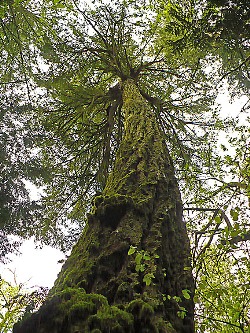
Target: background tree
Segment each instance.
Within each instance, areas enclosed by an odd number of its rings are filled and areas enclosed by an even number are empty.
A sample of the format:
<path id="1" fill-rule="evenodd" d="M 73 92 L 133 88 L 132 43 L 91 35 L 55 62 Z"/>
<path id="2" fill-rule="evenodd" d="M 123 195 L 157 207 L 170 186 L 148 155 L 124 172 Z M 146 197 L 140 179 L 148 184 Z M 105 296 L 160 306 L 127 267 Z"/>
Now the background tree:
<path id="1" fill-rule="evenodd" d="M 249 109 L 249 99 L 247 98 L 245 104 L 240 112 L 233 120 L 234 128 L 228 129 L 228 136 L 220 135 L 223 141 L 220 152 L 213 145 L 212 150 L 217 152 L 216 159 L 210 159 L 212 172 L 208 172 L 209 178 L 203 176 L 203 190 L 190 200 L 190 189 L 187 184 L 187 203 L 184 207 L 188 213 L 185 218 L 193 235 L 193 254 L 195 271 L 196 289 L 198 293 L 205 288 L 209 293 L 200 295 L 200 303 L 197 307 L 197 326 L 200 331 L 216 332 L 224 330 L 232 333 L 238 329 L 232 324 L 237 322 L 239 331 L 248 331 L 248 325 L 240 323 L 243 318 L 233 316 L 232 312 L 228 309 L 227 314 L 232 313 L 226 319 L 220 311 L 214 316 L 209 316 L 205 309 L 204 314 L 199 310 L 204 309 L 216 299 L 220 302 L 220 286 L 227 277 L 226 273 L 221 279 L 217 290 L 214 284 L 212 289 L 202 283 L 205 281 L 217 281 L 217 273 L 208 272 L 205 262 L 213 259 L 209 250 L 212 244 L 216 244 L 213 250 L 220 259 L 224 252 L 224 258 L 235 253 L 237 258 L 236 262 L 246 268 L 244 264 L 244 258 L 249 258 L 249 243 L 245 244 L 249 239 L 249 208 L 246 196 L 249 183 L 245 176 L 249 166 L 246 162 L 249 154 L 249 119 L 246 115 Z M 204 65 L 204 59 L 208 60 L 207 64 L 210 69 L 214 68 L 219 77 L 213 83 L 223 90 L 223 82 L 227 81 L 232 98 L 244 94 L 248 94 L 249 78 L 249 37 L 247 32 L 249 24 L 249 3 L 242 1 L 209 1 L 204 4 L 187 2 L 170 1 L 170 2 L 156 2 L 159 7 L 159 24 L 161 28 L 160 33 L 159 44 L 169 50 L 178 49 L 178 55 L 182 60 L 192 49 L 193 55 L 192 60 L 198 67 Z M 241 297 L 234 292 L 234 301 L 239 308 L 243 309 L 245 305 Z M 239 288 L 243 290 L 244 298 L 249 298 L 243 282 Z M 235 267 L 234 274 L 241 273 Z M 219 261 L 215 261 L 214 266 L 220 265 Z M 222 123 L 221 132 L 225 124 L 225 119 Z M 205 182 L 209 179 L 211 187 Z"/>
<path id="2" fill-rule="evenodd" d="M 18 284 L 16 281 L 16 277 L 13 273 L 14 279 L 14 283 L 11 283 L 1 278 L 0 279 L 0 328 L 2 333 L 8 333 L 12 330 L 14 323 L 28 313 L 29 313 L 38 309 L 40 305 L 45 299 L 47 292 L 45 288 L 39 288 L 35 290 L 31 291 L 25 288 L 25 284 Z"/>
<path id="3" fill-rule="evenodd" d="M 247 250 L 247 246 L 243 246 L 239 249 L 225 253 L 224 248 L 219 248 L 210 247 L 207 251 L 207 255 L 203 257 L 203 267 L 202 271 L 207 273 L 200 275 L 199 288 L 197 288 L 196 303 L 197 301 L 197 332 L 249 332 L 249 318 L 248 307 L 250 294 L 249 291 L 249 260 L 248 256 L 244 256 L 244 252 Z"/>
<path id="4" fill-rule="evenodd" d="M 0 71 L 1 117 L 0 133 L 1 151 L 0 219 L 0 238 L 1 242 L 0 261 L 6 261 L 7 253 L 17 251 L 23 240 L 32 236 L 37 240 L 47 244 L 56 245 L 64 249 L 70 246 L 69 236 L 67 240 L 68 245 L 63 240 L 62 233 L 59 226 L 53 228 L 46 218 L 42 218 L 42 212 L 45 208 L 41 200 L 32 201 L 26 183 L 31 182 L 36 186 L 42 188 L 46 178 L 48 182 L 49 172 L 43 165 L 41 147 L 50 136 L 34 113 L 34 82 L 32 78 L 32 72 L 39 64 L 37 49 L 35 45 L 44 44 L 43 34 L 45 29 L 49 29 L 49 22 L 43 9 L 44 3 L 40 5 L 31 1 L 2 1 L 0 5 L 0 41 L 1 67 Z M 55 5 L 52 1 L 48 7 Z"/>

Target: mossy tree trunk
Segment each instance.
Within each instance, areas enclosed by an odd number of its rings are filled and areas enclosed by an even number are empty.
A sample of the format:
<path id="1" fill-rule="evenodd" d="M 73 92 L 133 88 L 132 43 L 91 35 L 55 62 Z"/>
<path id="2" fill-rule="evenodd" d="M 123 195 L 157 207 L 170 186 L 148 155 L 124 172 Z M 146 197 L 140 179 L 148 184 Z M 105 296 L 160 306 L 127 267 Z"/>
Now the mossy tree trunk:
<path id="1" fill-rule="evenodd" d="M 15 326 L 14 333 L 69 333 L 90 332 L 95 333 L 122 332 L 126 333 L 155 332 L 182 332 L 189 333 L 194 332 L 193 315 L 193 282 L 190 267 L 190 249 L 185 225 L 182 220 L 182 205 L 171 159 L 161 132 L 148 103 L 141 95 L 135 82 L 131 79 L 127 79 L 121 85 L 125 125 L 124 136 L 117 155 L 114 169 L 110 174 L 103 193 L 95 198 L 92 211 L 89 215 L 87 223 L 82 235 L 62 269 L 46 302 L 37 313 Z"/>

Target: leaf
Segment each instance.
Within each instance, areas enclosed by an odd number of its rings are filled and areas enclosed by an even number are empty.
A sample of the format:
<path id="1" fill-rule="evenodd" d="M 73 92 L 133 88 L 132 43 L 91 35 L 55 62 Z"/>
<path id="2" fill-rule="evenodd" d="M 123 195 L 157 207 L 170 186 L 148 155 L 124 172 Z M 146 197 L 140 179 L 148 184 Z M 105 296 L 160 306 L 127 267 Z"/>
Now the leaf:
<path id="1" fill-rule="evenodd" d="M 143 278 L 143 282 L 145 282 L 148 287 L 151 283 L 153 278 L 155 277 L 153 273 L 147 273 Z"/>
<path id="2" fill-rule="evenodd" d="M 137 273 L 138 271 L 139 273 L 140 269 L 141 266 L 140 265 L 136 265 L 135 269 Z"/>
<path id="3" fill-rule="evenodd" d="M 178 296 L 173 296 L 173 298 L 178 304 L 181 300 L 182 299 Z"/>
<path id="4" fill-rule="evenodd" d="M 237 210 L 231 209 L 230 211 L 230 215 L 231 215 L 233 220 L 236 221 L 238 221 L 239 214 Z"/>
<path id="5" fill-rule="evenodd" d="M 195 295 L 193 298 L 193 300 L 195 304 L 198 303 L 199 303 L 199 299 L 198 295 Z"/>
<path id="6" fill-rule="evenodd" d="M 130 255 L 134 254 L 137 248 L 137 247 L 131 245 L 128 251 L 128 252 L 129 257 Z"/>
<path id="7" fill-rule="evenodd" d="M 179 307 L 180 311 L 177 312 L 178 317 L 179 317 L 183 319 L 184 319 L 187 313 L 186 314 L 186 309 L 183 307 Z"/>
<path id="8" fill-rule="evenodd" d="M 140 266 L 138 265 L 139 266 L 139 270 L 140 272 L 144 272 L 146 268 L 144 264 L 140 264 Z"/>
<path id="9" fill-rule="evenodd" d="M 221 223 L 221 219 L 220 216 L 216 216 L 214 219 L 217 224 Z"/>
<path id="10" fill-rule="evenodd" d="M 148 261 L 149 260 L 151 259 L 150 255 L 146 254 L 144 254 L 143 259 Z"/>
<path id="11" fill-rule="evenodd" d="M 240 230 L 232 230 L 231 233 L 231 237 L 235 237 L 239 235 L 240 234 Z"/>
<path id="12" fill-rule="evenodd" d="M 184 289 L 183 288 L 182 293 L 185 299 L 190 299 L 191 295 L 190 297 L 190 290 L 186 289 Z"/>
<path id="13" fill-rule="evenodd" d="M 184 266 L 184 271 L 188 271 L 192 269 L 191 268 L 190 266 L 186 266 L 185 268 Z"/>
<path id="14" fill-rule="evenodd" d="M 135 261 L 138 266 L 140 264 L 143 257 L 142 252 L 141 254 L 140 252 L 136 254 Z"/>

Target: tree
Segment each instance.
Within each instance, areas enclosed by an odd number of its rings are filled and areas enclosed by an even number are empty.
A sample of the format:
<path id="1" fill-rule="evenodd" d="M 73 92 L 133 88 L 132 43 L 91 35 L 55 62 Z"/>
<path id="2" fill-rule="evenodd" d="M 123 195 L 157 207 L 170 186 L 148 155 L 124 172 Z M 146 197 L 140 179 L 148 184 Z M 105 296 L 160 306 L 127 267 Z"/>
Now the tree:
<path id="1" fill-rule="evenodd" d="M 20 103 L 21 94 L 19 91 L 18 96 L 13 93 L 11 97 L 2 93 L 1 98 L 1 114 L 0 141 L 1 145 L 0 152 L 1 159 L 0 163 L 1 173 L 0 178 L 1 182 L 0 189 L 0 238 L 1 242 L 0 257 L 0 261 L 7 261 L 6 257 L 10 252 L 17 253 L 20 245 L 23 240 L 33 236 L 44 243 L 63 245 L 63 240 L 62 233 L 59 226 L 53 230 L 49 226 L 45 219 L 41 218 L 44 207 L 42 200 L 33 200 L 26 186 L 27 181 L 31 182 L 38 187 L 44 185 L 44 181 L 49 178 L 49 170 L 41 162 L 41 156 L 39 152 L 41 146 L 46 137 L 43 127 L 39 127 L 39 122 L 34 118 L 30 103 Z"/>
<path id="2" fill-rule="evenodd" d="M 30 130 L 23 118 L 23 110 L 26 106 L 17 106 L 13 95 L 11 102 L 2 93 L 1 98 L 1 127 L 0 131 L 1 151 L 0 149 L 1 158 L 0 167 L 1 165 L 0 208 L 0 227 L 1 247 L 0 260 L 4 260 L 7 253 L 12 252 L 18 248 L 18 242 L 12 242 L 7 238 L 11 235 L 26 235 L 31 233 L 29 226 L 31 221 L 35 224 L 34 212 L 37 205 L 30 201 L 28 192 L 25 188 L 23 181 L 27 176 L 29 170 L 38 166 L 36 158 L 31 158 L 29 152 L 32 148 L 33 140 L 29 140 L 27 135 L 22 134 L 28 134 Z"/>
<path id="3" fill-rule="evenodd" d="M 202 332 L 233 332 L 237 331 L 248 332 L 249 326 L 247 317 L 244 313 L 245 304 L 244 300 L 249 298 L 249 294 L 245 289 L 245 282 L 239 282 L 238 286 L 241 295 L 235 292 L 233 285 L 229 287 L 224 282 L 228 277 L 229 264 L 218 281 L 218 272 L 214 273 L 209 270 L 210 266 L 223 266 L 223 259 L 230 255 L 235 256 L 233 280 L 242 273 L 240 267 L 247 269 L 244 259 L 249 258 L 249 211 L 248 194 L 249 182 L 247 176 L 249 165 L 247 161 L 249 157 L 249 122 L 243 112 L 249 110 L 249 98 L 235 120 L 235 127 L 229 131 L 227 138 L 223 136 L 221 150 L 211 164 L 214 172 L 210 173 L 210 180 L 213 185 L 210 189 L 210 193 L 198 192 L 198 197 L 193 198 L 185 208 L 188 214 L 185 218 L 189 224 L 188 228 L 193 236 L 193 260 L 195 280 L 195 288 L 200 298 L 193 298 L 198 304 L 196 310 L 197 331 Z M 177 1 L 165 2 L 160 2 L 163 29 L 161 33 L 162 38 L 161 43 L 166 44 L 171 48 L 177 46 L 180 51 L 189 54 L 193 50 L 193 58 L 203 62 L 204 56 L 211 59 L 218 68 L 220 77 L 217 83 L 219 87 L 226 78 L 232 98 L 244 91 L 248 97 L 249 75 L 249 38 L 246 31 L 249 24 L 249 3 L 242 1 L 209 1 L 198 8 L 199 12 L 195 11 L 191 3 L 181 4 Z M 228 303 L 224 301 L 220 308 L 224 310 L 224 314 L 216 308 L 221 300 L 220 288 L 224 290 L 230 287 Z M 164 38 L 166 31 L 173 36 L 172 40 L 165 42 Z M 163 11 L 169 7 L 173 16 L 167 16 Z M 210 248 L 213 243 L 217 245 L 212 249 L 216 254 L 211 256 Z M 238 310 L 234 307 L 236 303 Z M 225 124 L 224 120 L 221 124 Z"/>
<path id="4" fill-rule="evenodd" d="M 74 3 L 66 10 L 57 10 L 53 24 L 59 38 L 48 30 L 44 36 L 44 42 L 36 46 L 49 70 L 44 73 L 40 71 L 33 73 L 33 80 L 47 89 L 46 96 L 39 105 L 47 130 L 54 134 L 53 148 L 45 152 L 45 162 L 50 165 L 53 158 L 56 163 L 52 172 L 52 180 L 47 187 L 47 215 L 52 222 L 65 218 L 65 211 L 72 220 L 81 220 L 84 215 L 83 208 L 89 205 L 89 200 L 96 190 L 100 191 L 93 200 L 93 206 L 83 233 L 58 278 L 48 300 L 37 314 L 15 327 L 15 332 L 64 331 L 108 331 L 193 332 L 193 294 L 194 290 L 191 273 L 190 254 L 185 225 L 182 220 L 182 205 L 175 176 L 178 177 L 184 200 L 189 200 L 192 192 L 192 203 L 201 205 L 203 210 L 213 212 L 206 231 L 215 225 L 221 226 L 222 210 L 213 205 L 220 206 L 227 192 L 217 184 L 223 177 L 222 159 L 214 153 L 216 130 L 234 125 L 234 121 L 222 122 L 217 112 L 210 108 L 211 100 L 216 94 L 218 63 L 210 73 L 205 70 L 209 60 L 220 59 L 207 51 L 215 39 L 205 41 L 206 48 L 201 50 L 196 40 L 198 23 L 191 20 L 186 14 L 188 9 L 169 2 L 162 15 L 145 6 L 144 2 L 127 1 L 123 3 L 115 2 L 111 5 L 96 3 L 94 9 L 86 9 Z M 48 17 L 53 14 L 48 8 Z M 72 12 L 77 19 L 72 21 Z"/>
<path id="5" fill-rule="evenodd" d="M 44 209 L 44 203 L 32 200 L 24 182 L 29 181 L 41 188 L 49 177 L 49 171 L 41 164 L 40 147 L 47 136 L 41 123 L 34 116 L 31 104 L 31 90 L 35 87 L 31 80 L 31 67 L 37 66 L 37 59 L 32 43 L 38 43 L 43 33 L 44 29 L 48 28 L 41 11 L 37 14 L 36 7 L 32 1 L 11 1 L 1 1 L 0 6 L 0 51 L 1 57 L 0 74 L 0 93 L 1 99 L 0 106 L 1 110 L 0 117 L 1 122 L 0 131 L 0 140 L 1 146 L 0 153 L 1 159 L 0 166 L 1 170 L 0 181 L 0 240 L 1 244 L 0 255 L 0 261 L 6 261 L 6 257 L 9 252 L 17 252 L 20 245 L 24 239 L 33 236 L 44 243 L 57 244 L 62 244 L 62 234 L 58 228 L 52 230 L 45 219 L 41 219 L 41 214 Z"/>
<path id="6" fill-rule="evenodd" d="M 0 328 L 2 333 L 7 333 L 11 331 L 16 321 L 31 312 L 37 310 L 39 306 L 45 299 L 47 292 L 46 288 L 41 288 L 36 290 L 30 291 L 26 289 L 24 284 L 18 284 L 16 281 L 16 277 L 13 273 L 14 279 L 14 283 L 10 283 L 0 277 L 0 317 L 1 319 L 0 324 Z"/>
<path id="7" fill-rule="evenodd" d="M 203 257 L 203 263 L 206 268 L 206 274 L 201 276 L 199 286 L 197 290 L 196 300 L 199 305 L 197 311 L 198 320 L 197 321 L 197 332 L 203 332 L 208 330 L 208 332 L 249 332 L 248 306 L 249 302 L 249 263 L 248 258 L 244 255 L 242 250 L 238 248 L 238 251 L 226 253 L 223 248 L 219 249 L 212 247 L 208 249 L 209 256 Z M 225 272 L 228 273 L 225 280 Z"/>
<path id="8" fill-rule="evenodd" d="M 182 207 L 170 157 L 156 122 L 148 104 L 142 96 L 133 79 L 124 79 L 122 91 L 122 96 L 125 121 L 125 131 L 117 156 L 114 168 L 108 179 L 102 195 L 96 197 L 94 210 L 88 219 L 88 224 L 82 237 L 73 251 L 53 290 L 58 294 L 41 311 L 42 318 L 34 317 L 35 321 L 22 329 L 33 331 L 42 329 L 64 331 L 71 330 L 75 325 L 86 332 L 95 329 L 106 331 L 120 330 L 128 332 L 148 330 L 173 331 L 170 321 L 178 331 L 193 331 L 193 313 L 191 296 L 193 292 L 192 279 L 190 270 L 189 247 L 185 226 L 182 221 Z M 57 301 L 65 303 L 67 313 L 60 312 L 59 318 L 55 315 Z M 81 252 L 82 257 L 78 267 L 75 266 L 75 261 Z M 52 313 L 55 320 L 51 318 L 46 319 L 48 311 Z M 127 304 L 126 308 L 118 308 L 122 304 Z M 134 137 L 135 133 L 139 140 L 135 142 Z M 175 314 L 180 311 L 180 318 Z M 42 323 L 40 328 L 37 319 Z M 178 255 L 173 258 L 173 252 Z M 82 315 L 87 318 L 81 320 Z M 56 323 L 61 316 L 60 323 Z M 72 308 L 68 305 L 72 302 Z"/>

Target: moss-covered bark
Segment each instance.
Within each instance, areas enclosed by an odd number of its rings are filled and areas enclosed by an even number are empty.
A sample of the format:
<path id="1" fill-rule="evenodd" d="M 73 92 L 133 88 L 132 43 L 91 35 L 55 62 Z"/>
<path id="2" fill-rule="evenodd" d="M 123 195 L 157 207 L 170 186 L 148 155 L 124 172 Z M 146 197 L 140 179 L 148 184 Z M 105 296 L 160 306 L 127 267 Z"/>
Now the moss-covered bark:
<path id="1" fill-rule="evenodd" d="M 190 266 L 189 254 L 190 256 L 189 243 L 185 226 L 182 220 L 182 204 L 170 157 L 154 116 L 147 102 L 141 95 L 134 81 L 129 78 L 122 85 L 123 108 L 125 119 L 125 130 L 123 139 L 118 152 L 115 165 L 102 194 L 94 199 L 92 212 L 89 214 L 87 224 L 82 235 L 62 269 L 46 302 L 38 312 L 15 326 L 14 333 L 48 333 L 111 332 L 138 333 L 142 332 L 189 333 L 194 332 L 193 321 L 193 304 L 192 300 L 193 284 L 191 271 L 183 268 Z M 191 295 L 190 299 L 183 298 L 183 289 L 188 289 Z M 127 254 L 132 244 L 134 253 Z M 180 312 L 180 307 L 185 308 L 184 312 Z"/>

